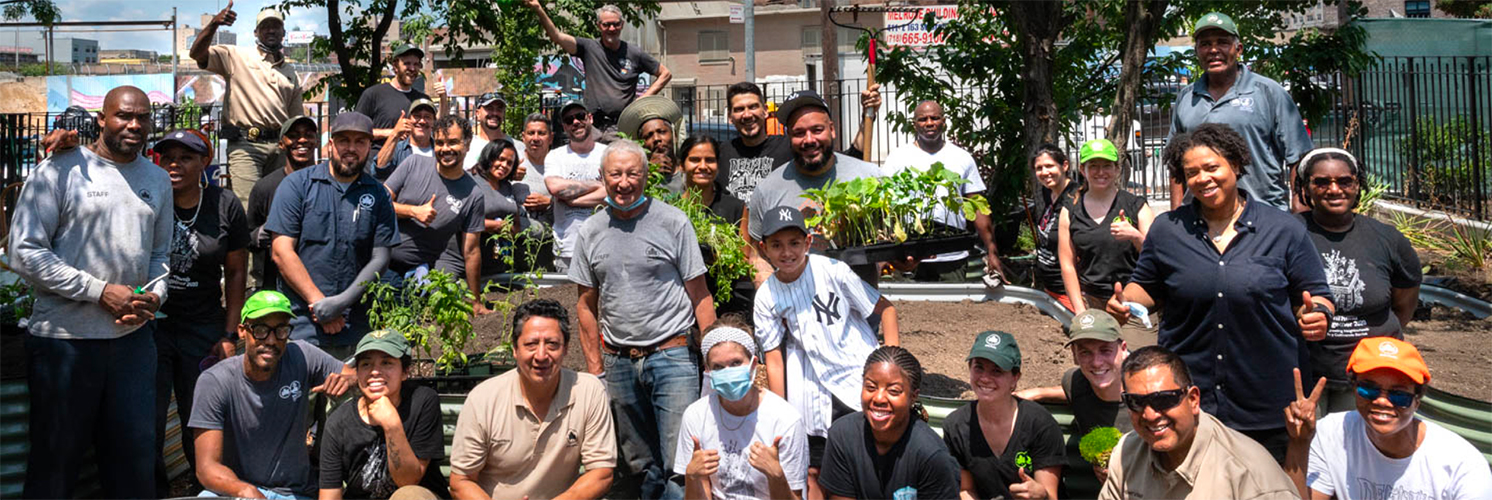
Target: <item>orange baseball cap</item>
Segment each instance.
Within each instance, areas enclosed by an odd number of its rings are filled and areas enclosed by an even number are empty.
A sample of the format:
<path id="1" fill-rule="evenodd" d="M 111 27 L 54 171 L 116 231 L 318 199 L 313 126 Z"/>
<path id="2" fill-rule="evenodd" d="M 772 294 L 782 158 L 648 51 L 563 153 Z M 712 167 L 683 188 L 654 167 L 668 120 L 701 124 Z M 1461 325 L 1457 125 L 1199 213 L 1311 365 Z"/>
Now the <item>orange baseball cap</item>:
<path id="1" fill-rule="evenodd" d="M 1361 340 L 1356 347 L 1347 364 L 1347 372 L 1358 374 L 1381 368 L 1388 368 L 1401 372 L 1419 384 L 1427 384 L 1430 380 L 1431 376 L 1427 366 L 1418 349 L 1408 342 L 1390 337 L 1369 337 Z"/>

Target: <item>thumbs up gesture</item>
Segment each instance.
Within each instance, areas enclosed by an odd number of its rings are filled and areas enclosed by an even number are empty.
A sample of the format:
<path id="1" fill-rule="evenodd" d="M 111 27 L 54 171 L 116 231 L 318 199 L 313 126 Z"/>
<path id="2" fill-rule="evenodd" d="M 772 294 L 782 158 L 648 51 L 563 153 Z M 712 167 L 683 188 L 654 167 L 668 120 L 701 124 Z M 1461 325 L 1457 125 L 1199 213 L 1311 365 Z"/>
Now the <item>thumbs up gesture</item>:
<path id="1" fill-rule="evenodd" d="M 1122 284 L 1115 282 L 1114 287 L 1115 291 L 1105 306 L 1105 310 L 1121 325 L 1125 324 L 1129 321 L 1130 315 L 1129 307 L 1125 303 L 1124 293 Z"/>
<path id="2" fill-rule="evenodd" d="M 415 206 L 410 209 L 414 219 L 428 225 L 434 222 L 437 212 L 433 205 L 436 199 L 437 195 L 432 194 L 430 200 L 424 204 Z"/>
<path id="3" fill-rule="evenodd" d="M 693 443 L 693 453 L 686 469 L 686 476 L 698 479 L 707 479 L 712 476 L 718 471 L 719 463 L 719 455 L 718 450 L 703 450 L 698 437 L 692 437 Z"/>
<path id="4" fill-rule="evenodd" d="M 751 466 L 770 479 L 786 477 L 780 463 L 780 443 L 783 437 L 779 436 L 773 440 L 772 446 L 767 446 L 760 442 L 754 442 L 750 445 L 748 460 Z"/>
<path id="5" fill-rule="evenodd" d="M 407 111 L 401 111 L 401 116 L 397 121 L 393 129 L 394 137 L 395 141 L 403 140 L 407 139 L 413 130 L 413 119 L 409 116 Z"/>
<path id="6" fill-rule="evenodd" d="M 230 0 L 225 8 L 213 17 L 210 23 L 215 25 L 224 26 L 231 26 L 236 20 L 236 12 L 232 10 L 234 1 Z"/>
<path id="7" fill-rule="evenodd" d="M 1322 377 L 1318 380 L 1308 398 L 1305 394 L 1299 368 L 1295 368 L 1294 373 L 1296 399 L 1289 406 L 1284 409 L 1286 420 L 1286 430 L 1291 440 L 1309 442 L 1313 436 L 1316 419 L 1316 413 L 1318 402 L 1326 385 L 1326 378 Z"/>
<path id="8" fill-rule="evenodd" d="M 1143 239 L 1143 236 L 1132 222 L 1130 218 L 1126 216 L 1122 208 L 1117 215 L 1112 219 L 1110 227 L 1111 236 L 1118 241 L 1139 241 Z"/>
<path id="9" fill-rule="evenodd" d="M 1309 291 L 1302 291 L 1302 305 L 1295 311 L 1298 324 L 1304 338 L 1309 341 L 1319 341 L 1324 339 L 1329 328 L 1330 324 L 1326 314 L 1316 310 L 1318 304 L 1312 300 L 1312 296 Z"/>
<path id="10" fill-rule="evenodd" d="M 1032 478 L 1025 472 L 1024 468 L 1018 468 L 1018 472 L 1019 482 L 1009 486 L 1009 490 L 1013 498 L 1018 499 L 1044 499 L 1049 496 L 1044 486 Z"/>

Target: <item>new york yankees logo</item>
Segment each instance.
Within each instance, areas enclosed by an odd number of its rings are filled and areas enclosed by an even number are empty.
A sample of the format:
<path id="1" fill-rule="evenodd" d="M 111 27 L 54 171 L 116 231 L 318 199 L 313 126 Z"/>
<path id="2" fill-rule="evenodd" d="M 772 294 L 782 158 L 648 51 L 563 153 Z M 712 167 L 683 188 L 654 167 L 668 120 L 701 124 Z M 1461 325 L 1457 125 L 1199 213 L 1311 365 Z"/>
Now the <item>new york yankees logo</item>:
<path id="1" fill-rule="evenodd" d="M 840 299 L 835 293 L 829 292 L 827 303 L 821 301 L 819 296 L 814 297 L 812 303 L 815 313 L 817 321 L 826 325 L 832 325 L 837 321 L 841 319 L 841 315 L 837 311 Z"/>
<path id="2" fill-rule="evenodd" d="M 779 211 L 779 221 L 793 221 L 793 216 L 790 210 L 786 208 L 784 208 Z"/>

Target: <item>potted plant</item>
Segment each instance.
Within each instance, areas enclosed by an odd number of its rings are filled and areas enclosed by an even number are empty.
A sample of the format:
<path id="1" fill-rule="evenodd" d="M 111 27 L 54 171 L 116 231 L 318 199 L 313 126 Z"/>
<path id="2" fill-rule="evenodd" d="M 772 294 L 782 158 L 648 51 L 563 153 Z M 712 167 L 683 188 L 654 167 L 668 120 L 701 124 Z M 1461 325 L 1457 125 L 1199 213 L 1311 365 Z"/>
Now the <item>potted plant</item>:
<path id="1" fill-rule="evenodd" d="M 463 350 L 475 335 L 472 323 L 474 297 L 464 280 L 448 272 L 434 269 L 419 279 L 410 281 L 400 288 L 381 282 L 370 283 L 364 297 L 364 302 L 370 302 L 369 320 L 373 330 L 388 329 L 403 333 L 420 357 L 416 362 L 416 375 L 411 380 L 429 385 L 442 393 L 466 393 L 482 380 L 513 367 L 512 354 L 501 346 L 492 352 L 469 357 Z M 428 371 L 421 366 L 422 362 L 430 364 Z"/>
<path id="2" fill-rule="evenodd" d="M 750 276 L 754 270 L 746 256 L 747 243 L 742 237 L 737 226 L 712 213 L 706 205 L 688 190 L 682 193 L 672 193 L 666 188 L 663 175 L 657 164 L 649 164 L 650 177 L 647 192 L 648 196 L 677 208 L 686 215 L 697 236 L 707 269 L 707 275 L 713 282 L 713 298 L 717 307 L 729 302 L 734 295 L 732 287 L 736 280 Z"/>
<path id="3" fill-rule="evenodd" d="M 989 204 L 982 195 L 962 196 L 958 187 L 967 181 L 938 162 L 926 170 L 907 169 L 888 177 L 862 178 L 837 182 L 823 188 L 807 190 L 804 196 L 819 206 L 817 212 L 805 214 L 805 221 L 827 240 L 830 255 L 852 265 L 899 260 L 908 257 L 923 257 L 971 248 L 976 240 L 971 232 L 940 224 L 935 218 L 936 209 L 942 208 L 971 222 L 978 214 L 990 214 Z"/>
<path id="4" fill-rule="evenodd" d="M 4 331 L 0 336 L 0 378 L 6 379 L 24 377 L 26 373 L 25 337 L 27 330 L 27 324 L 34 299 L 29 286 L 24 281 L 17 279 L 11 283 L 0 287 L 0 331 Z"/>
<path id="5" fill-rule="evenodd" d="M 1117 428 L 1104 426 L 1106 427 L 1096 427 L 1080 439 L 1079 450 L 1082 458 L 1097 467 L 1103 469 L 1107 469 L 1113 448 L 1117 445 L 1122 435 Z"/>

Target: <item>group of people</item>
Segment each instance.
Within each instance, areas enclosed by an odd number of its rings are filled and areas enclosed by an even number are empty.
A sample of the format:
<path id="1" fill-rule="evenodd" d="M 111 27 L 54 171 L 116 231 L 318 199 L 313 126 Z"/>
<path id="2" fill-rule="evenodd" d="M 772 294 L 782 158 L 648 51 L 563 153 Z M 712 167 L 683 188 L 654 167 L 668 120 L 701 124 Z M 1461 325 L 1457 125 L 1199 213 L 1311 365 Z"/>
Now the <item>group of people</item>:
<path id="1" fill-rule="evenodd" d="M 1016 337 L 996 330 L 975 335 L 967 360 L 975 400 L 944 419 L 940 438 L 920 407 L 921 364 L 902 344 L 896 308 L 876 287 L 886 264 L 934 281 L 978 258 L 991 276 L 1005 276 L 987 214 L 971 221 L 979 242 L 971 251 L 855 267 L 821 254 L 826 242 L 806 222 L 817 209 L 802 193 L 837 182 L 941 165 L 965 179 L 961 195 L 986 189 L 972 154 L 947 140 L 943 107 L 929 100 L 912 109 L 916 142 L 892 152 L 881 166 L 862 160 L 860 137 L 842 153 L 828 103 L 811 90 L 794 93 L 775 112 L 787 135 L 768 135 L 767 99 L 752 81 L 731 85 L 726 96 L 738 137 L 726 142 L 679 132 L 680 108 L 657 93 L 668 83 L 668 69 L 619 37 L 624 22 L 615 6 L 597 10 L 599 41 L 557 30 L 539 0 L 527 0 L 555 44 L 586 61 L 586 99 L 526 117 L 515 139 L 504 130 L 508 101 L 499 91 L 478 96 L 474 122 L 450 113 L 439 85 L 434 100 L 415 88 L 425 54 L 398 42 L 388 57 L 393 77 L 325 127 L 301 113 L 300 90 L 281 53 L 283 14 L 268 8 L 256 17 L 257 49 L 214 46 L 199 36 L 192 58 L 229 82 L 223 125 L 231 187 L 203 182 L 215 143 L 195 129 L 153 132 L 149 98 L 133 86 L 110 91 L 97 118 L 100 136 L 82 148 L 62 138 L 27 180 L 11 223 L 11 265 L 35 290 L 27 347 L 31 411 L 26 497 L 70 498 L 84 452 L 93 447 L 106 497 L 168 496 L 162 444 L 172 394 L 186 430 L 182 443 L 203 496 L 286 498 L 977 498 L 1134 497 L 1487 498 L 1492 481 L 1485 459 L 1463 439 L 1414 415 L 1431 377 L 1416 348 L 1401 339 L 1418 298 L 1419 264 L 1411 246 L 1390 227 L 1354 214 L 1366 169 L 1346 150 L 1311 147 L 1294 105 L 1277 84 L 1240 66 L 1237 27 L 1223 14 L 1207 14 L 1192 30 L 1205 74 L 1179 94 L 1164 160 L 1178 189 L 1171 210 L 1160 214 L 1123 189 L 1125 160 L 1108 140 L 1082 144 L 1077 170 L 1055 144 L 1035 150 L 1037 277 L 1041 287 L 1076 314 L 1066 333 L 1074 364 L 1058 385 L 1020 390 L 1021 354 Z M 433 269 L 461 276 L 477 297 L 520 234 L 553 237 L 551 266 L 578 286 L 574 317 L 584 370 L 565 369 L 573 317 L 558 301 L 533 300 L 510 312 L 515 369 L 481 383 L 467 395 L 447 457 L 437 393 L 412 383 L 410 344 L 401 332 L 373 329 L 363 295 L 372 281 L 410 287 Z M 695 230 L 683 212 L 649 195 L 650 163 L 661 171 L 664 188 L 690 196 L 739 228 L 755 272 L 735 285 L 747 298 L 716 306 Z M 1074 467 L 1068 457 L 1086 432 L 1107 425 L 1127 431 L 1105 467 Z M 358 396 L 336 408 L 308 439 L 313 392 L 338 397 L 354 387 Z M 1070 443 L 1038 400 L 1067 401 L 1077 417 Z M 1139 332 L 1160 344 L 1130 352 L 1125 337 Z M 205 30 L 235 22 L 230 5 Z M 966 229 L 958 214 L 938 213 L 938 222 Z M 657 75 L 639 98 L 638 73 Z M 879 106 L 875 88 L 862 94 L 863 106 Z"/>

